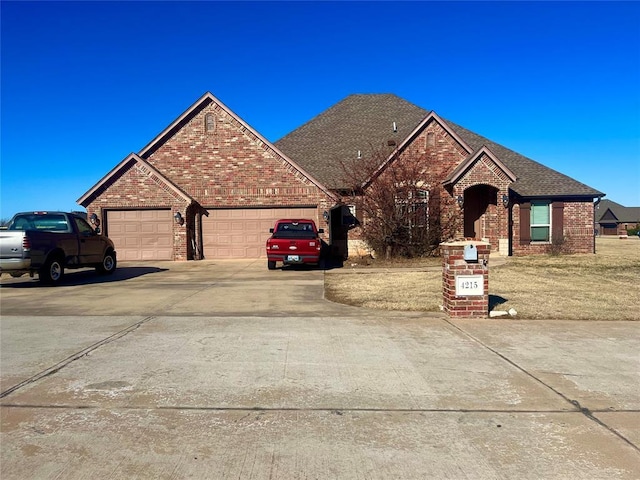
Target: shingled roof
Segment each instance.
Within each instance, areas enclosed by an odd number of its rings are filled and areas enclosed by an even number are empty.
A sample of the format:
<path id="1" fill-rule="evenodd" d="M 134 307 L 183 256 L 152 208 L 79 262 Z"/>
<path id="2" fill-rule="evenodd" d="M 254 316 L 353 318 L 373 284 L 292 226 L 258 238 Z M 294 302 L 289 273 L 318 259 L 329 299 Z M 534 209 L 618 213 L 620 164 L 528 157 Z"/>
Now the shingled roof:
<path id="1" fill-rule="evenodd" d="M 610 200 L 606 199 L 601 201 L 596 208 L 596 222 L 600 223 L 605 220 L 616 220 L 620 223 L 640 223 L 640 207 L 626 207 Z M 605 218 L 603 218 L 609 210 L 611 213 Z"/>
<path id="2" fill-rule="evenodd" d="M 336 190 L 346 187 L 340 173 L 335 167 L 339 162 L 351 163 L 359 151 L 363 152 L 385 145 L 393 138 L 399 146 L 429 114 L 429 112 L 393 94 L 355 94 L 347 97 L 274 143 L 283 152 L 328 187 Z M 523 197 L 603 197 L 603 193 L 443 118 L 446 128 L 450 129 L 473 150 L 470 155 L 485 146 L 509 169 L 516 175 L 516 179 L 510 186 L 511 190 Z M 393 131 L 394 122 L 398 132 Z"/>
<path id="3" fill-rule="evenodd" d="M 392 94 L 354 94 L 344 99 L 274 143 L 283 152 L 292 159 L 299 160 L 306 170 L 330 188 L 337 190 L 348 187 L 345 182 L 343 165 L 350 166 L 356 159 L 359 150 L 366 159 L 372 150 L 377 151 L 385 146 L 390 139 L 396 140 L 398 144 L 410 134 L 426 116 L 427 111 Z M 393 121 L 396 125 L 398 132 L 393 132 Z M 387 153 L 391 153 L 393 146 Z"/>

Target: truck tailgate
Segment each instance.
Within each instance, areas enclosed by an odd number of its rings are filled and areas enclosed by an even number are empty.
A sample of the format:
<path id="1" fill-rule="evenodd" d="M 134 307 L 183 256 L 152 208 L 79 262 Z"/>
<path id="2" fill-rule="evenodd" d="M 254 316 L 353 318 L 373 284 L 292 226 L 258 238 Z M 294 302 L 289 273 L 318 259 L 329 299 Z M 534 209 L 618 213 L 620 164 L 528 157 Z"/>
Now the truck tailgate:
<path id="1" fill-rule="evenodd" d="M 0 230 L 0 270 L 17 270 L 27 268 L 30 266 L 30 262 L 29 255 L 24 252 L 23 247 L 24 231 Z"/>

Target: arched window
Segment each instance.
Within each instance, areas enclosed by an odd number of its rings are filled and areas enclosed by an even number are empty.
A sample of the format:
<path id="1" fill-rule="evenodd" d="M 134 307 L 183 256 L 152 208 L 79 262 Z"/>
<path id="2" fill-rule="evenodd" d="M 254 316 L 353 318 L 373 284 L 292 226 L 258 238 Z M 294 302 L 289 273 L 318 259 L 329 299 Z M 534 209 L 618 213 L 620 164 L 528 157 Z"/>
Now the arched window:
<path id="1" fill-rule="evenodd" d="M 213 133 L 215 129 L 215 118 L 213 114 L 209 113 L 205 115 L 205 132 L 208 133 Z"/>
<path id="2" fill-rule="evenodd" d="M 428 147 L 435 146 L 435 137 L 434 132 L 428 132 L 426 136 L 426 146 Z"/>

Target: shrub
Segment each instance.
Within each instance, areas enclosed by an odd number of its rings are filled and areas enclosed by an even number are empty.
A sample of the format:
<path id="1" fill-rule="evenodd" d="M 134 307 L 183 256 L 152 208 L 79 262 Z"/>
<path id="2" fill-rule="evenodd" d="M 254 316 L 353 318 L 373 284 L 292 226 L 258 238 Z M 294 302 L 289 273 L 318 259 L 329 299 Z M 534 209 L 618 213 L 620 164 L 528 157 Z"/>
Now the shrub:
<path id="1" fill-rule="evenodd" d="M 548 250 L 548 253 L 553 256 L 558 256 L 566 253 L 568 245 L 567 244 L 567 237 L 563 236 L 554 236 Z"/>

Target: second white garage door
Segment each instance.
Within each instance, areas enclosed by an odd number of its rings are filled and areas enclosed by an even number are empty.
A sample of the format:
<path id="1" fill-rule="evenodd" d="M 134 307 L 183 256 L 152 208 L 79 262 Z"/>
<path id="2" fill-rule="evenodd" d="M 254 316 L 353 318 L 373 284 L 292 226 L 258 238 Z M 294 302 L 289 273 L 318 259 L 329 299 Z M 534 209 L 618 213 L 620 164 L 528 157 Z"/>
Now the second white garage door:
<path id="1" fill-rule="evenodd" d="M 318 223 L 316 208 L 263 208 L 259 209 L 209 209 L 209 217 L 203 217 L 203 237 L 204 255 L 206 259 L 214 259 L 255 258 L 266 257 L 265 244 L 267 239 L 270 235 L 269 229 L 273 227 L 275 221 L 281 218 L 309 218 Z"/>

